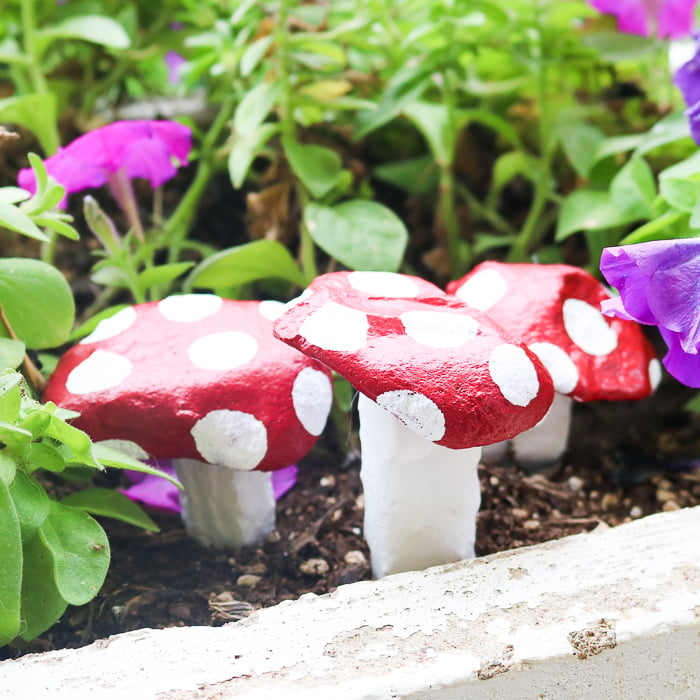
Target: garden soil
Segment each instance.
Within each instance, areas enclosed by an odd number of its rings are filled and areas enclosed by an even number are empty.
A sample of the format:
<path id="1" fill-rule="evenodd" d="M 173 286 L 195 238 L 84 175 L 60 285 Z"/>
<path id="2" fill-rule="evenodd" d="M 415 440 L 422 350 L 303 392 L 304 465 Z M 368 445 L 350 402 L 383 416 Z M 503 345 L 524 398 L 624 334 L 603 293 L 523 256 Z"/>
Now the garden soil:
<path id="1" fill-rule="evenodd" d="M 332 429 L 301 464 L 298 482 L 278 503 L 277 530 L 260 546 L 231 551 L 203 548 L 187 536 L 178 516 L 153 515 L 162 530 L 155 534 L 109 520 L 103 520 L 111 544 L 112 560 L 107 579 L 99 595 L 89 605 L 69 609 L 60 622 L 33 642 L 0 649 L 0 658 L 15 658 L 25 653 L 80 646 L 110 635 L 135 629 L 191 625 L 221 625 L 248 615 L 254 610 L 309 593 L 324 594 L 343 584 L 370 578 L 369 553 L 362 537 L 363 504 L 358 459 L 347 459 L 346 454 L 355 454 L 352 427 L 340 440 Z M 667 379 L 652 398 L 637 402 L 575 404 L 571 445 L 562 461 L 541 473 L 526 473 L 509 461 L 480 466 L 482 502 L 477 531 L 477 554 L 484 555 L 600 528 L 611 527 L 652 513 L 700 504 L 700 463 L 694 460 L 700 453 L 700 416 L 682 408 L 694 393 Z M 112 474 L 111 486 L 119 475 Z"/>

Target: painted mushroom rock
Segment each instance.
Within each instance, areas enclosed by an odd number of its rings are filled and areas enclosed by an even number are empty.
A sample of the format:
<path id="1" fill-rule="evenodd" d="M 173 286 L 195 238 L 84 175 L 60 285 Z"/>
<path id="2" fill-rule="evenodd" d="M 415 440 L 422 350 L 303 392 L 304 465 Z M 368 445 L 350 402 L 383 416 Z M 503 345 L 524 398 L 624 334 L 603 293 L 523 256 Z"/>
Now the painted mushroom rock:
<path id="1" fill-rule="evenodd" d="M 237 548 L 263 540 L 274 528 L 276 512 L 270 473 L 295 462 L 308 452 L 322 432 L 333 399 L 329 372 L 324 366 L 280 342 L 272 335 L 272 321 L 285 307 L 274 301 L 232 301 L 209 294 L 190 294 L 127 307 L 105 321 L 61 358 L 45 389 L 44 398 L 81 414 L 74 423 L 97 441 L 116 440 L 132 448 L 138 456 L 173 460 L 177 475 L 183 485 L 183 519 L 189 532 L 204 544 Z"/>
<path id="2" fill-rule="evenodd" d="M 610 298 L 610 293 L 600 282 L 581 268 L 561 264 L 501 263 L 488 261 L 476 266 L 469 274 L 449 284 L 446 291 L 487 314 L 510 333 L 524 342 L 540 359 L 551 374 L 557 394 L 551 410 L 541 424 L 513 439 L 511 443 L 515 459 L 522 465 L 538 466 L 555 462 L 565 451 L 568 438 L 572 401 L 631 400 L 644 398 L 653 392 L 661 377 L 660 365 L 653 348 L 637 324 L 628 320 L 606 318 L 600 311 L 601 302 Z"/>
<path id="3" fill-rule="evenodd" d="M 550 376 L 533 353 L 503 333 L 489 318 L 435 287 L 421 285 L 416 278 L 390 273 L 342 272 L 319 276 L 274 324 L 274 333 L 281 339 L 345 376 L 359 392 L 359 409 L 365 515 L 364 534 L 370 548 L 373 574 L 379 576 L 474 557 L 475 522 L 480 500 L 477 470 L 481 445 L 509 438 L 535 425 L 546 413 L 554 396 Z"/>

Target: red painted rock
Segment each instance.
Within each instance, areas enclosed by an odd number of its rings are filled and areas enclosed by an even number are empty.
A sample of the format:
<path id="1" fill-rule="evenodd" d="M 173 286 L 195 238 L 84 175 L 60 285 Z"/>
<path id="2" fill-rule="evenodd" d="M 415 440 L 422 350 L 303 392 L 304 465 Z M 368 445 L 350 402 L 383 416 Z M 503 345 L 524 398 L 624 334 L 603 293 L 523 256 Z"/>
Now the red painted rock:
<path id="1" fill-rule="evenodd" d="M 507 264 L 488 261 L 479 265 L 467 275 L 449 284 L 446 291 L 486 313 L 509 332 L 521 339 L 536 353 L 552 376 L 556 390 L 579 401 L 640 399 L 652 393 L 660 378 L 660 366 L 653 349 L 636 322 L 602 316 L 600 303 L 611 296 L 604 286 L 587 272 L 579 268 L 560 264 Z"/>
<path id="2" fill-rule="evenodd" d="M 553 399 L 552 380 L 534 353 L 503 333 L 488 317 L 426 282 L 398 274 L 354 272 L 325 274 L 316 279 L 274 324 L 275 335 L 297 349 L 321 361 L 348 379 L 352 385 L 425 439 L 455 449 L 487 444 L 511 437 L 535 425 L 545 414 Z"/>
<path id="3" fill-rule="evenodd" d="M 95 440 L 118 439 L 134 442 L 150 456 L 161 458 L 192 458 L 237 469 L 269 471 L 288 466 L 307 453 L 323 430 L 332 399 L 331 375 L 325 367 L 275 339 L 272 333 L 272 320 L 285 308 L 280 302 L 232 301 L 208 294 L 172 296 L 160 301 L 128 307 L 98 325 L 94 332 L 68 351 L 61 359 L 44 392 L 44 399 L 82 414 L 73 422 Z"/>

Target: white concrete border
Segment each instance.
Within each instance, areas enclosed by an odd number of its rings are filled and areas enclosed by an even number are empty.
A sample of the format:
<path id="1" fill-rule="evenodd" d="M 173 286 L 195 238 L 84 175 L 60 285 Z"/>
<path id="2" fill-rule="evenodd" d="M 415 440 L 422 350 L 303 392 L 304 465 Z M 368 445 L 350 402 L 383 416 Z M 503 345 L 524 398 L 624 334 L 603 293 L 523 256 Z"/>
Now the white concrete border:
<path id="1" fill-rule="evenodd" d="M 385 700 L 521 699 L 700 698 L 700 507 L 656 515 L 606 531 L 574 536 L 540 545 L 416 573 L 399 574 L 380 581 L 349 584 L 326 596 L 309 596 L 257 612 L 246 620 L 219 628 L 202 627 L 141 630 L 116 636 L 81 649 L 52 652 L 0 663 L 0 697 L 105 700 L 231 698 L 244 700 Z"/>

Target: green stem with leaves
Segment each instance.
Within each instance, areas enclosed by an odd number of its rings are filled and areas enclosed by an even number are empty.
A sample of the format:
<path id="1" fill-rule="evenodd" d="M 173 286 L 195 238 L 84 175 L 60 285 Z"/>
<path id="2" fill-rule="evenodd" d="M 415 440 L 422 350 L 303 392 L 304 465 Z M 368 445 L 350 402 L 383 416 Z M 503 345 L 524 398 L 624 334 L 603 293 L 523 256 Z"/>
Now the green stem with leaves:
<path id="1" fill-rule="evenodd" d="M 223 103 L 217 116 L 207 133 L 202 143 L 199 160 L 195 176 L 178 205 L 167 221 L 159 237 L 163 247 L 168 249 L 168 262 L 177 262 L 180 252 L 189 233 L 190 227 L 203 192 L 216 170 L 217 151 L 221 134 L 233 115 L 235 103 L 232 98 Z"/>
<path id="2" fill-rule="evenodd" d="M 291 5 L 290 0 L 280 0 L 274 36 L 276 49 L 277 79 L 282 86 L 282 90 L 279 104 L 279 118 L 282 137 L 297 141 L 296 126 L 293 115 L 294 105 L 294 94 L 288 62 L 288 18 Z M 300 208 L 302 213 L 299 225 L 299 265 L 307 281 L 311 282 L 318 274 L 315 256 L 315 245 L 308 229 L 304 221 L 303 213 L 310 198 L 303 184 L 297 178 L 295 186 Z"/>
<path id="3" fill-rule="evenodd" d="M 525 262 L 546 231 L 539 223 L 550 195 L 551 185 L 551 170 L 555 141 L 552 137 L 552 126 L 549 107 L 548 70 L 544 56 L 544 44 L 539 14 L 536 7 L 533 32 L 536 39 L 531 46 L 531 57 L 536 67 L 536 86 L 539 110 L 538 135 L 540 152 L 535 173 L 533 199 L 524 224 L 509 253 L 508 262 Z"/>

